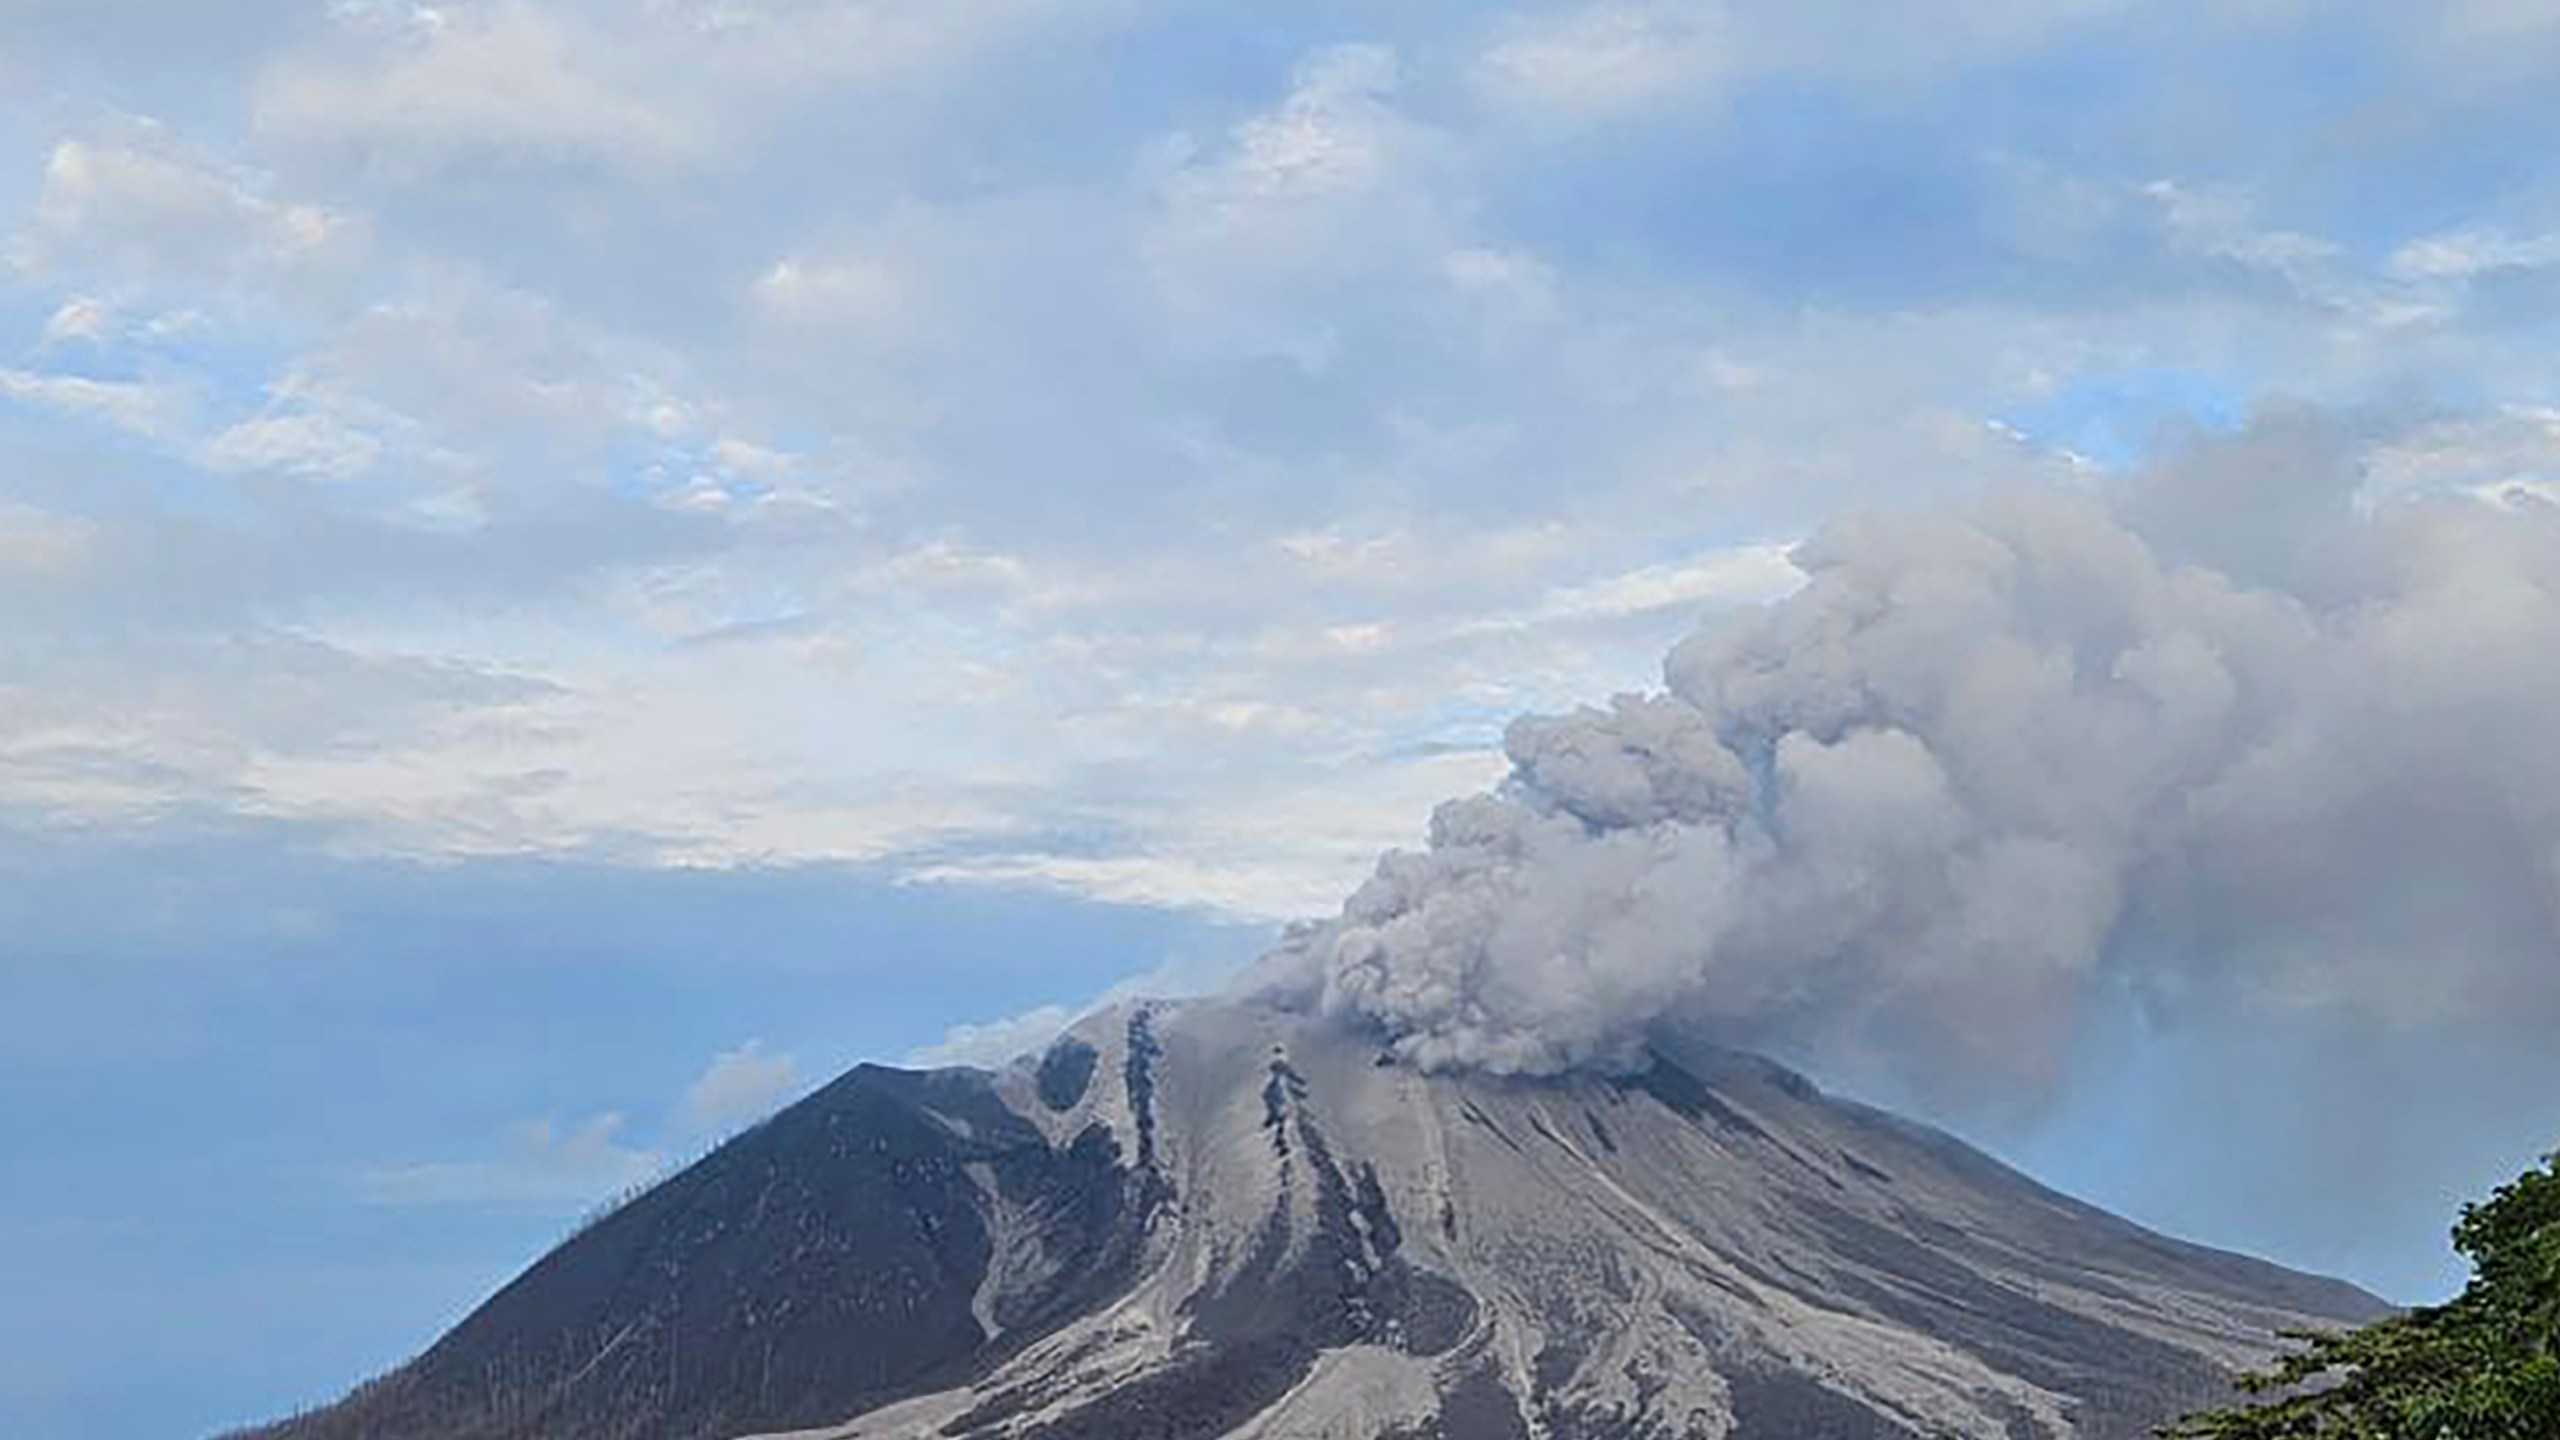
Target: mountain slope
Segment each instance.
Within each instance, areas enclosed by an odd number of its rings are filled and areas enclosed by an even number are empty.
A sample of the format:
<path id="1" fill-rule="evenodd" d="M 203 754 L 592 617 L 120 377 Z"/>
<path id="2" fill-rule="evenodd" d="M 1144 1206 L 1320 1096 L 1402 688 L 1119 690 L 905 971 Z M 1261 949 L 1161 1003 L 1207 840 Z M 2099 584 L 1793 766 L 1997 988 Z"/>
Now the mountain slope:
<path id="1" fill-rule="evenodd" d="M 748 1436 L 1185 1437 L 1755 1437 L 2128 1436 L 2223 1388 L 2228 1370 L 2266 1356 L 2277 1328 L 2367 1318 L 2382 1307 L 2355 1288 L 2158 1236 L 2040 1187 L 1945 1135 L 1827 1097 L 1780 1066 L 1720 1051 L 1660 1059 L 1643 1074 L 1522 1080 L 1416 1074 L 1338 1029 L 1260 1005 L 1205 1003 L 1110 1012 L 1009 1072 L 858 1070 L 720 1149 L 550 1254 L 410 1365 L 328 1410 L 258 1432 L 266 1440 L 604 1440 Z"/>

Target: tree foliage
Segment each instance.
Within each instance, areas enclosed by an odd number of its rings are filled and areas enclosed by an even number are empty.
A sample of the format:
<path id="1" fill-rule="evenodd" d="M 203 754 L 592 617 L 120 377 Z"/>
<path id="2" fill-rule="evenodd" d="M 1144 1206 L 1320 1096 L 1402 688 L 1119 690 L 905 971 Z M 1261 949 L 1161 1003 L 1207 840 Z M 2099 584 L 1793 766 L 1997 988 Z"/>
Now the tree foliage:
<path id="1" fill-rule="evenodd" d="M 2461 1294 L 2446 1304 L 2415 1309 L 2352 1331 L 2298 1333 L 2307 1347 L 2240 1381 L 2242 1389 L 2262 1400 L 2189 1417 L 2161 1434 L 2186 1440 L 2560 1440 L 2560 1154 L 2466 1208 L 2453 1232 L 2455 1245 L 2472 1263 L 2473 1275 Z"/>

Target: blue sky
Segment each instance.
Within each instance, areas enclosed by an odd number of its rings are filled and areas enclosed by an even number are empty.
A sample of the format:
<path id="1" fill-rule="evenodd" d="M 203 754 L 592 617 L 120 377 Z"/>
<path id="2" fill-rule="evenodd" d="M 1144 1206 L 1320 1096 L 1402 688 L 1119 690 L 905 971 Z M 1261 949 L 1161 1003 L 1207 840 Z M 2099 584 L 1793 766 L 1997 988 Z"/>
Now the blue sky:
<path id="1" fill-rule="evenodd" d="M 2541 0 L 2399 4 L 1614 0 L 1544 4 L 771 0 L 0 0 L 0 746 L 0 1434 L 193 1434 L 322 1395 L 423 1339 L 599 1200 L 854 1058 L 984 1052 L 1132 979 L 1199 985 L 1289 917 L 1323 912 L 1440 800 L 1495 780 L 1504 718 L 1655 683 L 1663 649 L 1705 617 L 1787 593 L 1786 546 L 1844 506 L 1920 504 L 2011 481 L 2084 485 L 2278 403 L 2349 436 L 2372 491 L 2547 482 L 2560 465 L 2560 169 L 2534 140 L 2560 119 L 2560 8 Z M 2446 1127 L 2388 1213 L 2307 1236 L 2269 1221 L 2244 1160 L 2272 1117 L 2210 1115 L 2177 1077 L 2225 1036 L 2118 1037 L 2127 1059 L 2003 1149 L 2142 1217 L 2415 1293 L 2441 1283 L 2444 1204 L 2547 1142 L 2500 1117 Z"/>

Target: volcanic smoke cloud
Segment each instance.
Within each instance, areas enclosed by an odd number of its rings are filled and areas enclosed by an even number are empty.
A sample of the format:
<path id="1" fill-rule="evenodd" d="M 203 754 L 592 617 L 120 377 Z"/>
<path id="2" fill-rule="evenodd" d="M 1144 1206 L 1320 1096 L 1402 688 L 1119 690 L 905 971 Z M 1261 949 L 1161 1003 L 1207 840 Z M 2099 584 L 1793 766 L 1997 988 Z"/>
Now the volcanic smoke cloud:
<path id="1" fill-rule="evenodd" d="M 2249 432 L 2114 494 L 2011 490 L 1945 513 L 1843 519 L 1796 551 L 1809 583 L 1775 607 L 1714 622 L 1669 654 L 1666 690 L 1509 727 L 1510 777 L 1497 791 L 1440 806 L 1423 851 L 1389 853 L 1336 919 L 1292 930 L 1261 973 L 1277 991 L 1372 1027 L 1409 1064 L 1522 1072 L 1631 1064 L 1663 1025 L 1813 1059 L 1848 1056 L 1949 1103 L 2045 1094 L 2097 1005 L 2357 1013 L 2358 1020 L 2549 1035 L 2560 1006 L 2560 507 L 2523 495 L 2448 495 L 2359 507 L 2351 458 L 2317 433 Z"/>

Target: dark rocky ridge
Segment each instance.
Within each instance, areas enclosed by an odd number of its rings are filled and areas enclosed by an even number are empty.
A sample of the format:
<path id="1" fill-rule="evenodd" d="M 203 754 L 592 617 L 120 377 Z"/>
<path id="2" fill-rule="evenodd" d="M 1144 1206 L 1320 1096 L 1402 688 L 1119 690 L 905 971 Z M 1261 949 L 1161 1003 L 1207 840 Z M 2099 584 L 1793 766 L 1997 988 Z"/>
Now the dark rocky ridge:
<path id="1" fill-rule="evenodd" d="M 542 1259 L 415 1361 L 329 1409 L 253 1432 L 261 1440 L 714 1440 L 769 1434 L 1191 1440 L 1335 1433 L 1441 1440 L 1699 1436 L 1900 1440 L 1939 1435 L 2128 1437 L 2223 1388 L 2229 1368 L 2267 1353 L 2275 1326 L 2366 1317 L 2382 1307 L 2354 1288 L 2160 1237 L 2042 1188 L 1940 1133 L 1824 1097 L 1796 1075 L 1752 1058 L 1706 1051 L 1625 1079 L 1429 1077 L 1379 1065 L 1357 1040 L 1282 1013 L 1223 1003 L 1111 1014 L 1006 1074 L 857 1069 L 618 1210 Z"/>
<path id="2" fill-rule="evenodd" d="M 474 1440 L 540 1436 L 691 1440 L 818 1424 L 982 1369 L 995 1352 L 970 1302 L 986 1279 L 994 1250 L 983 1196 L 964 1168 L 985 1165 L 1006 1200 L 1037 1216 L 1065 1253 L 1051 1284 L 1010 1301 L 1004 1324 L 1038 1329 L 1100 1302 L 1133 1274 L 1144 1224 L 1115 1138 L 1093 1124 L 1060 1149 L 1006 1108 L 983 1076 L 968 1072 L 914 1073 L 864 1065 L 584 1229 L 499 1292 L 417 1360 L 318 1414 L 249 1434 L 306 1440 Z"/>

